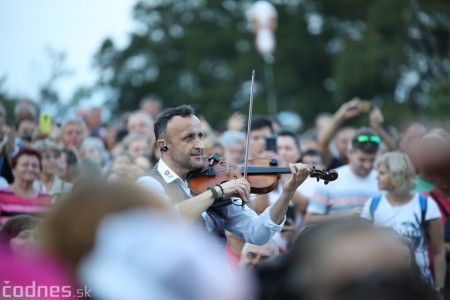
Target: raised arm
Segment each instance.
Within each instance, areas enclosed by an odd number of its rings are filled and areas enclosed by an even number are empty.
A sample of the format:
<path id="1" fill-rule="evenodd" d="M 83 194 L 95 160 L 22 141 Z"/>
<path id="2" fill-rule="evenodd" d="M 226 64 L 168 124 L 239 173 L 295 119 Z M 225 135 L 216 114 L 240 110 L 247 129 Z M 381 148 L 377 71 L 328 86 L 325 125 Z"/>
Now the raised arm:
<path id="1" fill-rule="evenodd" d="M 382 127 L 384 119 L 382 112 L 379 108 L 374 106 L 371 111 L 369 115 L 369 119 L 371 127 L 375 132 L 381 139 L 386 146 L 388 150 L 389 151 L 393 151 L 397 149 L 397 144 L 394 138 L 390 136 L 390 134 Z"/>
<path id="2" fill-rule="evenodd" d="M 350 101 L 343 104 L 341 106 L 338 110 L 332 117 L 330 122 L 327 127 L 324 128 L 323 133 L 319 137 L 319 146 L 321 151 L 324 156 L 327 167 L 330 165 L 333 159 L 332 155 L 329 149 L 329 144 L 335 134 L 337 130 L 342 124 L 346 120 L 352 118 L 356 116 L 360 113 L 358 109 L 359 98 L 355 98 Z"/>
<path id="3" fill-rule="evenodd" d="M 270 213 L 271 218 L 274 223 L 279 224 L 284 220 L 289 204 L 295 193 L 297 189 L 305 180 L 309 175 L 309 167 L 301 163 L 296 164 L 289 164 L 292 173 L 289 178 L 283 186 L 283 190 L 281 195 L 275 203 L 271 206 Z"/>

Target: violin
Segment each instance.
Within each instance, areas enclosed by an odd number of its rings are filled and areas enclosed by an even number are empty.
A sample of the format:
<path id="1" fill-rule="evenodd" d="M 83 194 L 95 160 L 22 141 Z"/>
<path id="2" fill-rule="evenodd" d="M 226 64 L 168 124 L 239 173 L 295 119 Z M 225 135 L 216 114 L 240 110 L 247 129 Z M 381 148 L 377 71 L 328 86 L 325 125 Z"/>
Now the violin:
<path id="1" fill-rule="evenodd" d="M 202 168 L 188 174 L 187 179 L 189 187 L 193 193 L 200 194 L 206 191 L 208 187 L 223 183 L 230 180 L 244 177 L 244 164 L 228 164 L 223 158 L 219 158 L 217 154 L 213 154 L 209 158 L 203 157 L 204 164 Z M 276 188 L 281 174 L 292 174 L 290 167 L 278 167 L 278 161 L 274 159 L 259 158 L 248 160 L 247 173 L 247 180 L 250 184 L 250 192 L 256 194 L 265 194 L 270 192 Z M 318 170 L 314 167 L 309 167 L 310 177 L 317 178 L 318 183 L 322 179 L 325 184 L 338 179 L 338 173 L 334 170 L 327 171 L 323 170 Z"/>

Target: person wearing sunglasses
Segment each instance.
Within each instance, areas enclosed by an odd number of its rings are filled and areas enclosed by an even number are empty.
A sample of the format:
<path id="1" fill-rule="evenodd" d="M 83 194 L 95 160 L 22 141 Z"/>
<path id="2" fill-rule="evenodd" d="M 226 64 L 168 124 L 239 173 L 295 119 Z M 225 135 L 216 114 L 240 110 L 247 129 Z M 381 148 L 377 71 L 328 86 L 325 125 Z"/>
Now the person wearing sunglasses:
<path id="1" fill-rule="evenodd" d="M 356 97 L 351 100 L 342 104 L 340 108 L 336 111 L 320 132 L 318 141 L 320 149 L 324 156 L 328 168 L 334 169 L 350 162 L 347 156 L 347 146 L 355 132 L 354 128 L 344 124 L 346 121 L 362 115 L 367 114 L 370 127 L 374 134 L 379 137 L 388 151 L 393 151 L 397 149 L 397 144 L 395 140 L 383 127 L 384 117 L 380 109 L 370 101 L 360 99 Z"/>
<path id="2" fill-rule="evenodd" d="M 382 139 L 369 128 L 362 128 L 356 131 L 347 148 L 348 164 L 336 169 L 339 175 L 338 183 L 326 185 L 318 185 L 309 203 L 305 220 L 306 223 L 314 223 L 330 219 L 355 216 L 359 216 L 363 206 L 368 199 L 379 193 L 376 177 L 376 173 L 373 168 L 374 164 L 379 148 Z"/>

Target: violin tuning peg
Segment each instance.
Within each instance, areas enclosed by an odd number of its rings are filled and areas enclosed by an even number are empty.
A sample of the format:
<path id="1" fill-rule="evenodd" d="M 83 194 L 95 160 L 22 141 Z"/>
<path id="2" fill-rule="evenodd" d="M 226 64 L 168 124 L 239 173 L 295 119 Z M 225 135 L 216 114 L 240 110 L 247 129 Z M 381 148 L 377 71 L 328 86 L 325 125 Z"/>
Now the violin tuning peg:
<path id="1" fill-rule="evenodd" d="M 323 183 L 326 185 L 330 182 L 327 180 Z"/>
<path id="2" fill-rule="evenodd" d="M 272 157 L 269 161 L 269 165 L 272 166 L 276 167 L 277 165 L 278 167 L 278 160 L 273 158 Z"/>
<path id="3" fill-rule="evenodd" d="M 320 180 L 320 178 L 318 177 L 316 177 L 318 183 Z"/>

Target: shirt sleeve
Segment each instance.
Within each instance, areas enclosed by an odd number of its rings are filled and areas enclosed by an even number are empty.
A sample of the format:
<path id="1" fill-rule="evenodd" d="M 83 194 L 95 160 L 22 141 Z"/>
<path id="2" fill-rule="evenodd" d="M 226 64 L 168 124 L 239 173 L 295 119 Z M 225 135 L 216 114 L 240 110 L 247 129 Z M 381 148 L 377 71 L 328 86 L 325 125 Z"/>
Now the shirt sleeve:
<path id="1" fill-rule="evenodd" d="M 425 219 L 426 221 L 435 219 L 442 218 L 442 216 L 438 207 L 435 201 L 431 197 L 427 197 L 427 208 L 425 216 Z"/>
<path id="2" fill-rule="evenodd" d="M 311 198 L 307 208 L 307 212 L 310 213 L 320 214 L 324 215 L 328 212 L 327 211 L 329 200 L 329 196 L 326 190 L 325 191 L 322 187 L 318 187 L 315 191 L 313 197 Z"/>
<path id="3" fill-rule="evenodd" d="M 270 216 L 270 212 L 271 206 L 265 209 L 263 213 L 258 216 L 257 214 L 246 205 L 243 210 L 242 207 L 231 204 L 227 208 L 228 217 L 226 224 L 226 229 L 250 243 L 258 245 L 262 245 L 268 242 L 273 237 L 276 232 L 280 232 L 282 230 L 286 217 L 279 225 L 273 222 Z"/>
<path id="4" fill-rule="evenodd" d="M 370 211 L 370 206 L 372 202 L 372 198 L 371 198 L 364 204 L 360 217 L 368 220 L 372 220 L 372 217 Z"/>

